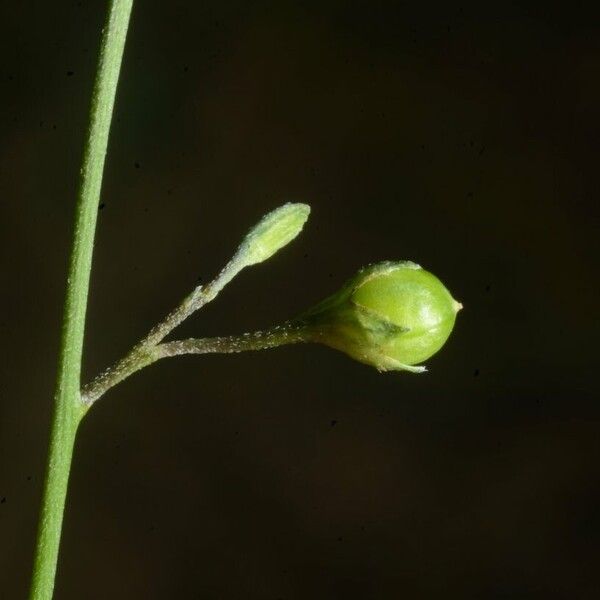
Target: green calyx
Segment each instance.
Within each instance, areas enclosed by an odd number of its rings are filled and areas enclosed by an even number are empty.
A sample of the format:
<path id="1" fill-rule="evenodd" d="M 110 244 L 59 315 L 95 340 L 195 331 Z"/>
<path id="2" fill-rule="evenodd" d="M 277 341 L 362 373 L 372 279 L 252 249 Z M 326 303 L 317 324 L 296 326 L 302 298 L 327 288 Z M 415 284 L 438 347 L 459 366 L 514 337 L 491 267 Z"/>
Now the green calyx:
<path id="1" fill-rule="evenodd" d="M 455 301 L 440 280 L 414 263 L 387 261 L 370 266 L 361 270 L 336 293 L 313 308 L 298 319 L 310 334 L 312 339 L 342 351 L 358 361 L 371 365 L 381 371 L 398 370 L 421 372 L 426 368 L 422 366 L 414 366 L 427 359 L 441 349 L 453 329 L 457 312 L 463 307 Z"/>

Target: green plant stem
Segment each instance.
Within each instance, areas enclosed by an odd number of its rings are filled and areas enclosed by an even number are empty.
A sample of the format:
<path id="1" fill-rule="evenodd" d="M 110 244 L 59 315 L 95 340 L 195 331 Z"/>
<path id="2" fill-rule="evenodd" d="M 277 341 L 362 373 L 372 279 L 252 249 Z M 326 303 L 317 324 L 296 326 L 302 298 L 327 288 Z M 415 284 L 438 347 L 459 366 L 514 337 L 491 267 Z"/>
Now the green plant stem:
<path id="1" fill-rule="evenodd" d="M 194 338 L 152 345 L 142 342 L 120 361 L 102 373 L 82 389 L 82 400 L 85 405 L 90 406 L 110 389 L 137 371 L 163 358 L 172 357 L 188 354 L 234 353 L 272 348 L 288 344 L 311 341 L 311 335 L 306 329 L 290 324 L 286 324 L 263 331 L 259 331 L 238 336 L 232 336 L 208 338 Z"/>
<path id="2" fill-rule="evenodd" d="M 86 311 L 95 231 L 104 164 L 115 97 L 132 5 L 132 0 L 111 0 L 101 43 L 98 67 L 91 103 L 90 120 L 84 152 L 76 211 L 72 250 L 68 276 L 52 428 L 30 595 L 30 600 L 51 600 L 53 593 L 65 503 L 70 468 L 77 427 L 86 409 L 80 398 L 80 378 Z"/>

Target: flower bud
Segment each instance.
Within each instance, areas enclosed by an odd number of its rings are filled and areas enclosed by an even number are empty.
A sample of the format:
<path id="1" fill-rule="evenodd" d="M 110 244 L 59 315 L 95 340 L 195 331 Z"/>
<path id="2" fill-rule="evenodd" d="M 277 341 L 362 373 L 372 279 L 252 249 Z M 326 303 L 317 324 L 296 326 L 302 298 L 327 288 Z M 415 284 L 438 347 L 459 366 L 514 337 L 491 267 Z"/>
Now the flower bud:
<path id="1" fill-rule="evenodd" d="M 258 224 L 251 229 L 242 242 L 237 252 L 236 259 L 245 266 L 253 265 L 265 261 L 294 239 L 301 232 L 310 212 L 310 206 L 300 203 L 288 203 L 265 215 Z"/>
<path id="2" fill-rule="evenodd" d="M 339 292 L 326 299 L 303 315 L 298 320 L 311 339 L 342 351 L 359 361 L 375 367 L 380 371 L 401 370 L 421 372 L 426 368 L 422 366 L 414 366 L 432 356 L 444 345 L 454 326 L 456 314 L 463 306 L 454 300 L 443 284 L 433 275 L 412 262 L 383 262 L 365 268 L 345 284 Z"/>

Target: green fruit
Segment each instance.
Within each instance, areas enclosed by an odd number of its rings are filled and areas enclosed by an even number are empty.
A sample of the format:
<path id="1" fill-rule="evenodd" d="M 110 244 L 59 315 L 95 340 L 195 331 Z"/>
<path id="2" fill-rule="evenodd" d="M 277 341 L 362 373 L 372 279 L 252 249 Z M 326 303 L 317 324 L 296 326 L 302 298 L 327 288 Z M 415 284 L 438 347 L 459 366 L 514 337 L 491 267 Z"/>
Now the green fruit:
<path id="1" fill-rule="evenodd" d="M 301 316 L 300 321 L 313 340 L 323 343 L 344 352 L 353 358 L 383 371 L 392 370 L 424 371 L 425 367 L 415 365 L 427 359 L 441 349 L 453 329 L 457 312 L 463 307 L 455 301 L 440 280 L 413 262 L 400 262 L 383 262 L 363 269 L 343 286 L 341 290 Z"/>

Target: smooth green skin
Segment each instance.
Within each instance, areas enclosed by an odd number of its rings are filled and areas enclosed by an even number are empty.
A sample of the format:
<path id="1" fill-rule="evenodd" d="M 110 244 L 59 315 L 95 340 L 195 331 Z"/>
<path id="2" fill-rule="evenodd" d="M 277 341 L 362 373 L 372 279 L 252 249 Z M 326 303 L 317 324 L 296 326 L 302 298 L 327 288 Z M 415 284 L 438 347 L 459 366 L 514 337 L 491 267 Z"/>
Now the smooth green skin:
<path id="1" fill-rule="evenodd" d="M 425 367 L 414 367 L 438 352 L 446 342 L 454 326 L 457 312 L 461 308 L 438 278 L 411 262 L 383 262 L 362 270 L 339 291 L 300 318 L 313 333 L 313 339 L 342 351 L 359 361 L 371 365 L 381 371 L 394 370 L 423 371 Z"/>
<path id="2" fill-rule="evenodd" d="M 429 358 L 442 348 L 453 329 L 457 312 L 457 304 L 440 280 L 429 272 L 422 269 L 399 268 L 387 274 L 371 278 L 354 292 L 352 299 L 356 304 L 369 310 L 404 330 L 384 342 L 381 347 L 382 353 L 406 365 L 415 365 Z"/>

